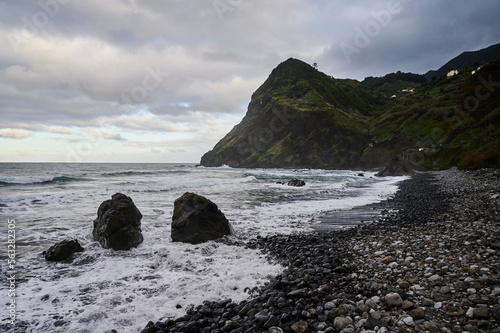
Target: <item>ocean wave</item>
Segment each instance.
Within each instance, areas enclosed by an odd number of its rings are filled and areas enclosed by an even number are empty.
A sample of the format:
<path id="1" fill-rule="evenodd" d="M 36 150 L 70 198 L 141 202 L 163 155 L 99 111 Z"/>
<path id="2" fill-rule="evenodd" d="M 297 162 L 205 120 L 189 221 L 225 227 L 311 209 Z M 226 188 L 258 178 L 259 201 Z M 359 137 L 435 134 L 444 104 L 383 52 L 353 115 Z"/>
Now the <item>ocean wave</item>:
<path id="1" fill-rule="evenodd" d="M 124 171 L 106 172 L 101 174 L 102 177 L 109 177 L 134 176 L 141 176 L 154 175 L 175 174 L 186 174 L 192 172 L 188 170 L 156 170 L 154 171 Z"/>
<path id="2" fill-rule="evenodd" d="M 57 184 L 70 182 L 87 180 L 88 179 L 77 178 L 65 176 L 25 176 L 23 177 L 0 177 L 0 186 L 28 185 L 37 184 L 48 184 L 57 183 Z"/>

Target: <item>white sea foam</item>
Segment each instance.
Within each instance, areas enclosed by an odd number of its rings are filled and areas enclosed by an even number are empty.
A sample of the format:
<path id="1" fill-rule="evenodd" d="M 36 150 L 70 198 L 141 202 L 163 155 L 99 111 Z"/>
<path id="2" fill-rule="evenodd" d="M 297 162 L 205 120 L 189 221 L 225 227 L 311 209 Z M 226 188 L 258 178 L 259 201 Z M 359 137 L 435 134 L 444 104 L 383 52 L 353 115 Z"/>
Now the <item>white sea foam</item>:
<path id="1" fill-rule="evenodd" d="M 205 196 L 216 203 L 232 224 L 237 244 L 260 235 L 285 234 L 310 230 L 317 216 L 327 211 L 350 208 L 383 200 L 394 193 L 403 177 L 378 179 L 370 172 L 364 172 L 365 177 L 359 177 L 355 171 L 205 168 L 165 165 L 53 165 L 51 171 L 44 165 L 39 169 L 18 169 L 2 175 L 5 179 L 14 177 L 18 185 L 9 185 L 2 188 L 0 211 L 3 215 L 16 219 L 16 231 L 18 246 L 18 320 L 30 323 L 28 332 L 108 332 L 112 329 L 122 332 L 138 332 L 151 320 L 182 315 L 191 304 L 200 304 L 205 300 L 232 299 L 239 302 L 249 296 L 247 290 L 260 286 L 284 269 L 280 265 L 268 262 L 264 254 L 241 246 L 212 242 L 200 245 L 173 243 L 170 239 L 170 225 L 174 200 L 186 192 L 194 192 Z M 91 237 L 92 222 L 100 204 L 117 192 L 121 192 L 131 197 L 143 215 L 142 226 L 144 241 L 139 247 L 127 252 L 102 249 Z M 69 238 L 77 238 L 86 251 L 76 255 L 72 263 L 48 263 L 40 253 L 54 243 Z M 292 187 L 276 183 L 299 177 L 307 182 L 304 187 Z M 48 179 L 40 184 L 28 185 L 36 179 Z M 1 297 L 7 295 L 2 284 Z M 55 175 L 45 178 L 44 174 Z"/>

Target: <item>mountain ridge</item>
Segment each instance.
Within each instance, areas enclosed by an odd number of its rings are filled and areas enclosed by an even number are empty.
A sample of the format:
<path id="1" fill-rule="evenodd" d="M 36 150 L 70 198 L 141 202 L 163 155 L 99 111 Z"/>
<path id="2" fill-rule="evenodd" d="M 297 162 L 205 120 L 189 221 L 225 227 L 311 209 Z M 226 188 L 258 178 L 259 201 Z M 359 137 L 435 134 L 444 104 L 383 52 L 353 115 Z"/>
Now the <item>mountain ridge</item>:
<path id="1" fill-rule="evenodd" d="M 290 58 L 277 66 L 265 81 L 253 94 L 245 117 L 208 152 L 202 156 L 200 164 L 206 166 L 259 167 L 345 169 L 367 169 L 385 167 L 396 157 L 403 156 L 430 169 L 441 169 L 461 164 L 467 167 L 467 162 L 483 160 L 486 165 L 500 165 L 500 59 L 485 65 L 478 73 L 472 74 L 472 70 L 463 70 L 452 78 L 441 77 L 435 80 L 414 84 L 418 88 L 413 92 L 391 91 L 394 87 L 386 85 L 379 87 L 349 79 L 336 79 L 297 59 Z"/>
<path id="2" fill-rule="evenodd" d="M 455 57 L 436 70 L 430 70 L 423 75 L 427 80 L 431 80 L 433 78 L 437 78 L 443 75 L 452 70 L 462 70 L 468 67 L 475 66 L 477 67 L 494 60 L 500 57 L 500 43 L 498 43 L 482 49 L 474 51 L 466 51 Z"/>

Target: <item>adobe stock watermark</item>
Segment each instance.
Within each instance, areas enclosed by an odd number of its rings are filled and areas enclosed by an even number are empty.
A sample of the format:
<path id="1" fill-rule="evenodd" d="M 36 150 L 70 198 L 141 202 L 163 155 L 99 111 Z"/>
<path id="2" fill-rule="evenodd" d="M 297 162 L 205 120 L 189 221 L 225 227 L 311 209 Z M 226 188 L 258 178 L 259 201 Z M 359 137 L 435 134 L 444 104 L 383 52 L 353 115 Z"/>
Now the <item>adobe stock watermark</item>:
<path id="1" fill-rule="evenodd" d="M 14 33 L 9 33 L 7 36 L 15 52 L 18 53 L 21 46 L 27 43 L 40 33 L 40 30 L 44 29 L 49 23 L 60 11 L 61 5 L 64 5 L 70 2 L 70 0 L 40 0 L 37 2 L 40 9 L 31 15 L 29 16 L 23 16 L 19 19 L 23 22 L 21 31 Z"/>
<path id="2" fill-rule="evenodd" d="M 378 11 L 372 10 L 370 13 L 371 19 L 361 28 L 357 26 L 354 29 L 354 35 L 352 43 L 341 42 L 339 46 L 348 64 L 352 62 L 351 57 L 355 54 L 361 53 L 361 50 L 369 46 L 372 40 L 378 36 L 379 36 L 383 29 L 390 25 L 394 17 L 400 14 L 403 10 L 403 2 L 408 2 L 412 0 L 389 0 L 386 8 Z"/>
<path id="3" fill-rule="evenodd" d="M 160 86 L 160 85 L 170 73 L 160 71 L 161 70 L 158 64 L 154 68 L 150 66 L 145 67 L 145 72 L 139 84 L 135 85 L 129 90 L 122 92 L 118 100 L 119 104 L 136 104 L 145 102 L 152 91 Z M 72 145 L 66 145 L 66 163 L 80 163 L 93 154 L 100 141 L 103 139 L 101 134 L 97 131 L 92 133 L 82 133 L 85 137 Z M 105 122 L 101 122 L 98 127 L 105 127 Z"/>
<path id="4" fill-rule="evenodd" d="M 85 138 L 71 146 L 68 144 L 66 147 L 66 163 L 79 163 L 84 162 L 84 159 L 92 154 L 100 139 L 99 135 L 93 135 L 88 133 L 84 133 Z"/>
<path id="5" fill-rule="evenodd" d="M 474 91 L 474 95 L 469 95 L 465 97 L 461 105 L 456 105 L 452 110 L 454 111 L 444 115 L 443 118 L 444 121 L 452 123 L 458 123 L 470 117 L 472 113 L 476 111 L 479 107 L 481 102 L 485 101 L 490 98 L 491 94 L 494 93 L 497 87 L 500 87 L 500 82 L 493 81 L 493 76 L 491 72 L 486 79 L 481 74 L 478 78 L 479 84 L 475 87 Z"/>
<path id="6" fill-rule="evenodd" d="M 159 87 L 160 85 L 169 74 L 168 72 L 162 72 L 158 64 L 154 69 L 149 66 L 145 67 L 145 73 L 142 79 L 141 84 L 136 85 L 128 91 L 122 93 L 120 97 L 120 104 L 128 104 L 141 103 L 146 101 L 151 91 Z"/>
<path id="7" fill-rule="evenodd" d="M 243 0 L 214 0 L 212 4 L 220 20 L 223 21 L 225 20 L 225 15 L 227 12 L 231 12 L 233 11 L 243 3 Z"/>
<path id="8" fill-rule="evenodd" d="M 11 325 L 15 325 L 17 312 L 16 293 L 16 221 L 13 219 L 7 219 L 7 232 L 8 236 L 6 253 L 7 253 L 6 265 L 7 269 L 6 274 L 6 278 L 7 284 L 9 288 L 7 291 L 8 302 L 6 306 L 9 314 L 8 321 Z"/>
<path id="9" fill-rule="evenodd" d="M 457 104 L 448 111 L 443 114 L 443 121 L 450 124 L 452 126 L 459 126 L 464 121 L 468 119 L 479 109 L 481 102 L 488 100 L 495 91 L 500 88 L 500 82 L 494 81 L 492 73 L 490 73 L 486 78 L 480 74 L 478 78 L 479 83 L 475 86 L 474 93 L 466 96 L 461 103 Z M 427 146 L 426 149 L 441 142 L 446 133 L 443 129 L 437 127 L 432 130 L 431 137 L 428 141 L 423 143 L 423 146 Z M 413 162 L 417 162 L 418 159 L 422 159 L 424 154 L 423 152 L 418 152 L 418 154 L 412 154 L 411 158 Z"/>
<path id="10" fill-rule="evenodd" d="M 257 151 L 261 152 L 266 150 L 273 141 L 276 135 L 285 129 L 291 122 L 296 117 L 296 113 L 289 107 L 285 106 L 283 110 L 274 108 L 272 112 L 274 116 L 271 119 L 267 127 L 262 127 L 252 135 L 248 136 L 246 141 L 239 144 L 237 148 L 238 154 L 242 157 L 248 157 Z M 240 162 L 232 160 L 227 162 L 230 167 L 238 167 Z"/>

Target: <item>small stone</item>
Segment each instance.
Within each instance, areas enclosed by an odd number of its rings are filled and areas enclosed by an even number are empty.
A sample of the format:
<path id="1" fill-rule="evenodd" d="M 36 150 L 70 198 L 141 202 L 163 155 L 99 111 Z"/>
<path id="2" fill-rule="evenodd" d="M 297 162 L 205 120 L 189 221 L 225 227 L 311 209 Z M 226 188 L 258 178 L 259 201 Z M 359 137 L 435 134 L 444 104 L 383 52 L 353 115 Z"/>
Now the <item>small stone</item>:
<path id="1" fill-rule="evenodd" d="M 302 298 L 308 295 L 308 289 L 306 288 L 302 288 L 304 289 L 300 289 L 294 290 L 288 293 L 287 296 L 291 298 Z"/>
<path id="2" fill-rule="evenodd" d="M 270 315 L 268 320 L 265 322 L 264 327 L 266 328 L 277 327 L 275 326 L 279 325 L 279 321 L 277 317 L 273 315 Z"/>
<path id="3" fill-rule="evenodd" d="M 405 324 L 409 326 L 415 326 L 415 324 L 413 318 L 410 316 L 406 316 L 408 317 L 404 317 L 402 320 L 404 323 Z"/>
<path id="4" fill-rule="evenodd" d="M 442 279 L 441 276 L 437 275 L 433 275 L 431 276 L 427 279 L 431 282 L 437 282 L 441 280 Z"/>
<path id="5" fill-rule="evenodd" d="M 472 312 L 472 318 L 475 319 L 489 319 L 489 312 L 487 308 L 474 308 Z"/>
<path id="6" fill-rule="evenodd" d="M 439 292 L 442 294 L 450 293 L 451 292 L 451 288 L 448 286 L 443 286 L 442 289 L 441 287 Z"/>
<path id="7" fill-rule="evenodd" d="M 434 304 L 434 308 L 437 309 L 441 309 L 443 305 L 442 302 L 437 302 Z"/>
<path id="8" fill-rule="evenodd" d="M 338 330 L 341 330 L 354 323 L 351 317 L 336 317 L 333 324 L 334 328 Z"/>
<path id="9" fill-rule="evenodd" d="M 392 322 L 392 318 L 390 314 L 386 312 L 376 311 L 374 311 L 370 313 L 368 318 L 366 322 L 366 327 L 370 329 L 374 329 L 376 327 L 385 327 L 389 326 Z"/>
<path id="10" fill-rule="evenodd" d="M 471 265 L 469 268 L 469 269 L 471 272 L 475 272 L 479 270 L 479 266 L 477 265 Z"/>
<path id="11" fill-rule="evenodd" d="M 268 333 L 283 333 L 283 331 L 280 327 L 276 327 L 277 326 L 273 327 L 270 327 L 267 332 Z"/>
<path id="12" fill-rule="evenodd" d="M 339 332 L 342 333 L 353 333 L 355 332 L 354 328 L 350 327 L 347 327 L 343 329 Z"/>
<path id="13" fill-rule="evenodd" d="M 418 308 L 410 311 L 409 314 L 414 320 L 417 320 L 424 319 L 425 315 L 424 310 L 422 308 Z"/>
<path id="14" fill-rule="evenodd" d="M 307 322 L 303 321 L 300 321 L 295 323 L 290 327 L 293 332 L 298 333 L 303 333 L 307 332 L 308 326 Z"/>
<path id="15" fill-rule="evenodd" d="M 394 307 L 398 307 L 402 305 L 403 304 L 403 300 L 399 294 L 397 293 L 390 293 L 385 296 L 385 301 L 389 306 Z"/>
<path id="16" fill-rule="evenodd" d="M 423 297 L 425 298 L 422 298 L 422 305 L 426 307 L 428 307 L 433 306 L 434 302 L 431 299 L 427 298 Z"/>
<path id="17" fill-rule="evenodd" d="M 402 280 L 399 280 L 398 283 L 399 287 L 406 290 L 410 288 L 410 283 L 406 281 Z"/>
<path id="18" fill-rule="evenodd" d="M 432 257 L 428 257 L 425 259 L 425 263 L 429 263 L 428 264 L 433 262 L 435 259 Z"/>
<path id="19" fill-rule="evenodd" d="M 345 304 L 341 304 L 340 306 L 329 311 L 328 316 L 328 318 L 333 319 L 337 317 L 342 316 L 349 312 L 349 310 Z"/>
<path id="20" fill-rule="evenodd" d="M 431 333 L 437 333 L 439 332 L 439 328 L 434 323 L 427 321 L 426 320 L 423 324 L 423 327 L 428 331 Z"/>
<path id="21" fill-rule="evenodd" d="M 336 307 L 336 304 L 333 302 L 327 302 L 326 304 L 325 302 L 324 309 L 326 310 L 330 310 Z"/>
<path id="22" fill-rule="evenodd" d="M 402 309 L 404 310 L 408 310 L 414 307 L 414 303 L 408 300 L 404 300 L 401 306 Z"/>

